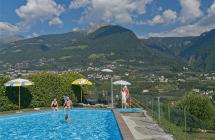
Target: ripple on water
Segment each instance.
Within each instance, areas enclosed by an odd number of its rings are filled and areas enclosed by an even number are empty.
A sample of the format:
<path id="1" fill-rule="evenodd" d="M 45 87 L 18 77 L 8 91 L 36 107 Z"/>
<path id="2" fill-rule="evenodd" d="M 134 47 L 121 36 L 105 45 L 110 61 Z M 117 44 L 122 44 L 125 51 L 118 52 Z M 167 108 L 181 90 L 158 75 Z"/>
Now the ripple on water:
<path id="1" fill-rule="evenodd" d="M 54 112 L 30 113 L 20 115 L 16 115 L 0 117 L 0 139 L 20 139 L 24 140 L 33 139 L 37 140 L 44 139 L 52 139 L 56 140 L 60 139 L 64 140 L 68 139 L 79 140 L 120 140 L 122 139 L 120 134 L 119 129 L 113 114 L 111 110 L 92 110 L 94 109 L 86 110 L 80 110 L 76 109 L 69 112 L 69 117 L 70 115 L 69 121 L 65 122 L 64 117 L 65 114 L 63 110 L 56 112 Z"/>

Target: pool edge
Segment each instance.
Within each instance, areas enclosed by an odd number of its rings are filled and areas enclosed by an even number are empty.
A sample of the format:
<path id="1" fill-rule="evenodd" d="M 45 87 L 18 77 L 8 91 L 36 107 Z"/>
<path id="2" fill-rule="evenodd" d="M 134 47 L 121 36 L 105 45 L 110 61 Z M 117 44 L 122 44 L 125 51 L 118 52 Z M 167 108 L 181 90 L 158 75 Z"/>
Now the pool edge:
<path id="1" fill-rule="evenodd" d="M 122 136 L 123 138 L 123 140 L 135 140 L 134 137 L 131 132 L 127 125 L 124 121 L 120 114 L 116 109 L 112 109 L 112 113 L 113 112 L 119 128 Z"/>

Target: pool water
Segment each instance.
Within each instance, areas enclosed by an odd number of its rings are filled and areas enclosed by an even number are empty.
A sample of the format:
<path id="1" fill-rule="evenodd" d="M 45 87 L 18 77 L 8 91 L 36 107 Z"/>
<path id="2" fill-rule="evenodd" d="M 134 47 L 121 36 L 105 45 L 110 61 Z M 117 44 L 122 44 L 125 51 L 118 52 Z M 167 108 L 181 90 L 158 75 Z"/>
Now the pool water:
<path id="1" fill-rule="evenodd" d="M 34 140 L 48 139 L 55 140 L 122 140 L 121 134 L 114 116 L 113 112 L 110 110 L 83 109 L 74 109 L 68 112 L 70 119 L 66 122 L 64 119 L 65 111 L 61 110 L 57 112 L 47 111 L 48 112 L 31 113 L 16 115 L 4 116 L 0 117 L 0 140 L 8 139 L 29 140 L 29 139 Z"/>
<path id="2" fill-rule="evenodd" d="M 131 108 L 121 109 L 121 108 L 116 110 L 121 113 L 139 113 L 144 112 L 144 110 L 140 108 Z"/>

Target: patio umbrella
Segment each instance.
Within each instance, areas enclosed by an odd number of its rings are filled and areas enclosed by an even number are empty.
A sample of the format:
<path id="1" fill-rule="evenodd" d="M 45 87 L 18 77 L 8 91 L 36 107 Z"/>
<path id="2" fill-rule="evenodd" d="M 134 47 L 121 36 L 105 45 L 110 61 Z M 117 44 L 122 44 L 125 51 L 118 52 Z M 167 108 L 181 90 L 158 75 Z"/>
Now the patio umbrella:
<path id="1" fill-rule="evenodd" d="M 113 82 L 114 85 L 120 85 L 121 87 L 122 90 L 122 86 L 127 86 L 131 85 L 131 83 L 123 80 L 121 80 Z"/>
<path id="2" fill-rule="evenodd" d="M 4 84 L 5 87 L 19 87 L 19 112 L 20 110 L 20 95 L 21 91 L 20 87 L 24 87 L 33 85 L 34 83 L 28 80 L 19 78 L 17 79 L 16 79 L 9 81 L 5 83 Z"/>
<path id="3" fill-rule="evenodd" d="M 131 83 L 123 80 L 121 80 L 113 82 L 114 85 L 120 85 L 121 87 L 122 90 L 122 86 L 127 86 L 131 85 Z M 126 96 L 131 96 L 129 94 L 129 90 L 127 88 L 127 91 Z M 130 101 L 130 107 L 131 105 L 131 99 Z"/>
<path id="4" fill-rule="evenodd" d="M 100 71 L 104 72 L 111 73 L 114 71 L 110 69 L 104 69 Z"/>
<path id="5" fill-rule="evenodd" d="M 121 80 L 113 82 L 114 85 L 119 85 L 124 86 L 131 85 L 131 83 L 123 80 Z"/>
<path id="6" fill-rule="evenodd" d="M 89 86 L 93 84 L 92 82 L 86 79 L 82 78 L 80 79 L 78 79 L 72 82 L 73 85 L 80 85 L 81 87 L 81 104 L 82 102 L 82 93 L 83 95 L 82 90 L 82 86 L 87 85 L 85 86 Z"/>

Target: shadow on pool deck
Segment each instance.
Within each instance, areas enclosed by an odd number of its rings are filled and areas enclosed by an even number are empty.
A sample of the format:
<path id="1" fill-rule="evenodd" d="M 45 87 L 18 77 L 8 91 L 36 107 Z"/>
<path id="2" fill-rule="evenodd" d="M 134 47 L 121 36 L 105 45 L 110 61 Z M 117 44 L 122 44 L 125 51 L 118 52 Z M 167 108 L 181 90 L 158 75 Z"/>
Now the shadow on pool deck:
<path id="1" fill-rule="evenodd" d="M 167 134 L 162 128 L 160 128 L 158 124 L 156 124 L 150 116 L 148 116 L 146 112 L 142 113 L 121 113 L 121 115 L 124 121 L 127 125 L 135 140 L 173 140 L 173 138 L 171 134 Z"/>

